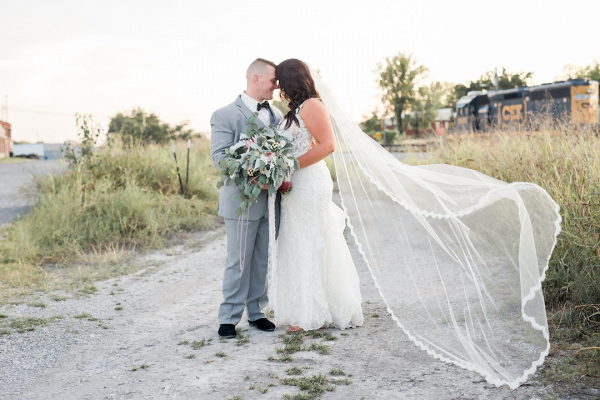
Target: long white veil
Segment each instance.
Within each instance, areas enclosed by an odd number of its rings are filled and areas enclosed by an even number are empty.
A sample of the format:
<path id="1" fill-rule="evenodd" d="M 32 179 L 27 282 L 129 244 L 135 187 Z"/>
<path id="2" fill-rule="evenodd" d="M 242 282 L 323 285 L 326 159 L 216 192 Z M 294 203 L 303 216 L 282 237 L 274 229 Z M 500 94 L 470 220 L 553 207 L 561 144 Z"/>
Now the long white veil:
<path id="1" fill-rule="evenodd" d="M 473 170 L 443 164 L 420 166 L 410 166 L 402 163 L 363 132 L 344 111 L 317 73 L 310 69 L 319 93 L 329 112 L 336 139 L 336 150 L 333 155 L 342 203 L 354 240 L 367 265 L 392 318 L 417 346 L 436 358 L 482 374 L 489 383 L 517 388 L 542 363 L 549 350 L 549 336 L 541 284 L 560 229 L 559 207 L 543 188 L 531 183 L 505 183 Z"/>

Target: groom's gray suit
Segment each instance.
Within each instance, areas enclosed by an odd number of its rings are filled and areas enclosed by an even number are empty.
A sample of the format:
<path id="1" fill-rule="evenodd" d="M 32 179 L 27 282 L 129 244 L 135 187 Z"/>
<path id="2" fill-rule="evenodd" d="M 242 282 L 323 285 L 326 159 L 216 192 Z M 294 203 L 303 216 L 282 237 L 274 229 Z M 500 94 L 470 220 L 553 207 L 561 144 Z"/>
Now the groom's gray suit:
<path id="1" fill-rule="evenodd" d="M 261 311 L 268 301 L 267 296 L 266 278 L 268 267 L 268 194 L 266 190 L 262 191 L 256 202 L 249 207 L 248 215 L 238 219 L 235 211 L 241 202 L 231 200 L 234 196 L 240 194 L 240 188 L 234 185 L 221 187 L 218 214 L 224 218 L 227 232 L 227 257 L 223 281 L 223 299 L 219 311 L 219 324 L 238 324 L 246 307 L 248 319 L 254 321 L 264 317 Z M 217 168 L 220 161 L 228 158 L 224 151 L 240 140 L 240 135 L 250 128 L 246 121 L 253 113 L 239 96 L 234 102 L 214 112 L 211 118 L 211 155 L 213 163 Z M 273 107 L 269 110 L 271 124 L 276 126 L 284 116 L 277 108 Z M 265 126 L 260 119 L 255 118 L 259 127 Z M 279 214 L 279 200 L 275 211 Z M 242 261 L 245 261 L 242 269 Z"/>

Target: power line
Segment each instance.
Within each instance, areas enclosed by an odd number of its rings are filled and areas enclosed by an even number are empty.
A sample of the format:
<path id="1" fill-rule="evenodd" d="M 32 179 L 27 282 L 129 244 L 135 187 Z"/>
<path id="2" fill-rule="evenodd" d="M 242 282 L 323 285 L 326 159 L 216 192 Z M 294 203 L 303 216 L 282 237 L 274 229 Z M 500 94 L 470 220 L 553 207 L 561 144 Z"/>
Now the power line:
<path id="1" fill-rule="evenodd" d="M 60 113 L 46 112 L 42 111 L 24 110 L 11 108 L 10 111 L 13 112 L 27 113 L 29 114 L 48 115 L 53 116 L 68 117 L 72 118 L 75 117 L 75 113 L 71 114 Z M 93 115 L 94 117 L 103 118 L 112 118 L 108 116 L 103 116 Z"/>
<path id="2" fill-rule="evenodd" d="M 45 115 L 63 117 L 68 117 L 72 118 L 75 117 L 75 113 L 71 114 L 61 113 L 48 112 L 40 111 L 28 110 L 16 109 L 12 108 L 9 110 L 16 112 L 32 114 Z M 166 118 L 185 117 L 190 118 L 189 114 L 180 114 L 176 115 L 172 115 L 160 117 L 161 118 Z M 93 117 L 104 118 L 113 118 L 108 116 L 101 116 L 92 114 Z"/>

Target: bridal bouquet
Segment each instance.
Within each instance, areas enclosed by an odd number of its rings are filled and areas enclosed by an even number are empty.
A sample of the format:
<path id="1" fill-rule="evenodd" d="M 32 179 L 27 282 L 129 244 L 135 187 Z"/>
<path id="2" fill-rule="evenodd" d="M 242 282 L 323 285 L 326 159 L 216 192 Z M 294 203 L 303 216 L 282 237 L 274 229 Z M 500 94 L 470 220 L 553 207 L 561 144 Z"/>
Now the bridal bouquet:
<path id="1" fill-rule="evenodd" d="M 241 188 L 240 199 L 241 203 L 236 211 L 237 215 L 242 215 L 252 203 L 256 201 L 262 190 L 264 185 L 268 185 L 269 195 L 273 195 L 280 189 L 285 195 L 285 190 L 289 191 L 289 181 L 293 170 L 299 170 L 298 161 L 290 154 L 293 146 L 291 134 L 279 133 L 276 128 L 271 125 L 265 127 L 257 128 L 256 115 L 247 119 L 250 129 L 240 136 L 240 141 L 225 151 L 229 159 L 220 161 L 219 165 L 222 175 L 217 185 L 218 189 L 225 185 L 236 185 Z"/>

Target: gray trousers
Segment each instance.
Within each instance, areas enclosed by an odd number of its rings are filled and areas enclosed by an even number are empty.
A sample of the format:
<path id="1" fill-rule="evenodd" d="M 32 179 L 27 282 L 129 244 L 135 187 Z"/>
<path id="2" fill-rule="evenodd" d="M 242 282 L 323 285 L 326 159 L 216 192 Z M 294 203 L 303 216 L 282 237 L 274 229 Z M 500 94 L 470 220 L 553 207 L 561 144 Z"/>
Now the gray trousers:
<path id="1" fill-rule="evenodd" d="M 241 319 L 244 309 L 246 307 L 248 319 L 252 321 L 265 317 L 261 310 L 268 303 L 266 281 L 268 269 L 268 245 L 269 241 L 268 216 L 268 209 L 265 207 L 265 213 L 260 220 L 252 221 L 225 218 L 227 237 L 227 257 L 223 280 L 223 301 L 219 307 L 219 324 L 237 324 Z M 241 262 L 245 261 L 242 269 Z"/>

